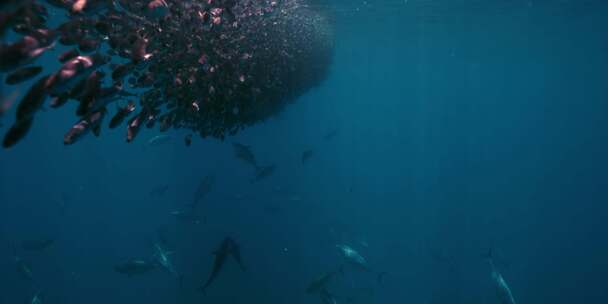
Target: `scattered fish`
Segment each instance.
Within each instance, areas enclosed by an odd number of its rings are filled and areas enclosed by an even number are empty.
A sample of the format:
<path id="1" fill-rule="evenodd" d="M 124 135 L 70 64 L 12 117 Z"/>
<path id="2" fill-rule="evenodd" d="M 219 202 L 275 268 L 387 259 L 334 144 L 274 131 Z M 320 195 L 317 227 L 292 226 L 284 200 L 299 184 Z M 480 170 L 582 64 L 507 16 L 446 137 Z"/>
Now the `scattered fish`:
<path id="1" fill-rule="evenodd" d="M 189 135 L 186 135 L 184 139 L 185 143 L 185 144 L 187 147 L 191 146 L 192 140 L 192 134 L 187 134 Z"/>

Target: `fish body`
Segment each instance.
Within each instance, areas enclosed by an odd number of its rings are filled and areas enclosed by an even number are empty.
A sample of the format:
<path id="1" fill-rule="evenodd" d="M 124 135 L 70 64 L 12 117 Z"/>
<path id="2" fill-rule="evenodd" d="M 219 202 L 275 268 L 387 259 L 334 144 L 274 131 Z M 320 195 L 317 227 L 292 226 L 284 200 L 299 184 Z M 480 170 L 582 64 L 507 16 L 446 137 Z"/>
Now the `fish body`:
<path id="1" fill-rule="evenodd" d="M 164 196 L 169 187 L 169 185 L 161 185 L 156 187 L 150 192 L 151 197 L 152 196 L 155 196 L 160 197 Z"/>
<path id="2" fill-rule="evenodd" d="M 30 119 L 42 108 L 43 104 L 46 99 L 48 95 L 49 89 L 52 85 L 54 81 L 51 76 L 47 76 L 40 79 L 33 84 L 30 88 L 17 107 L 17 111 L 16 116 L 17 120 L 25 120 Z"/>
<path id="3" fill-rule="evenodd" d="M 17 256 L 15 258 L 15 263 L 17 271 L 23 278 L 31 281 L 33 278 L 33 274 L 31 269 L 28 263 L 26 262 L 21 258 Z"/>
<path id="4" fill-rule="evenodd" d="M 23 250 L 30 251 L 43 251 L 50 247 L 50 246 L 54 244 L 54 240 L 52 239 L 41 239 L 39 240 L 28 240 L 24 241 L 21 243 L 21 247 Z"/>
<path id="5" fill-rule="evenodd" d="M 28 119 L 20 120 L 16 121 L 13 125 L 5 135 L 4 139 L 2 144 L 4 148 L 9 148 L 13 146 L 20 141 L 26 136 L 29 131 L 31 127 L 33 122 L 33 118 L 26 118 Z"/>
<path id="6" fill-rule="evenodd" d="M 312 158 L 313 154 L 313 150 L 307 150 L 302 153 L 302 155 L 301 160 L 303 164 L 305 163 Z"/>
<path id="7" fill-rule="evenodd" d="M 175 211 L 171 212 L 171 215 L 181 222 L 189 223 L 198 224 L 202 222 L 202 218 L 194 213 L 193 211 L 183 211 L 177 210 L 179 211 Z"/>
<path id="8" fill-rule="evenodd" d="M 193 198 L 192 207 L 195 208 L 199 203 L 205 199 L 205 198 L 211 191 L 215 182 L 215 177 L 212 175 L 206 175 L 208 176 L 203 177 L 198 186 Z"/>
<path id="9" fill-rule="evenodd" d="M 264 166 L 256 167 L 255 175 L 251 182 L 252 183 L 258 182 L 269 177 L 273 175 L 276 168 L 276 166 L 274 165 L 270 165 L 268 166 Z"/>
<path id="10" fill-rule="evenodd" d="M 236 157 L 255 167 L 257 167 L 257 162 L 255 156 L 252 151 L 250 147 L 239 143 L 233 143 L 234 152 Z"/>
<path id="11" fill-rule="evenodd" d="M 306 290 L 307 293 L 318 293 L 325 289 L 331 280 L 335 275 L 335 273 L 333 272 L 328 272 L 322 274 L 310 283 Z"/>
<path id="12" fill-rule="evenodd" d="M 135 110 L 135 104 L 132 102 L 128 102 L 130 103 L 126 106 L 121 108 L 120 107 L 118 111 L 112 118 L 109 125 L 110 129 L 113 129 L 119 126 L 124 120 L 127 117 Z"/>
<path id="13" fill-rule="evenodd" d="M 370 271 L 366 259 L 355 250 L 351 247 L 347 245 L 339 244 L 341 245 L 336 245 L 344 259 L 350 264 L 356 267 L 366 271 Z"/>
<path id="14" fill-rule="evenodd" d="M 232 255 L 239 265 L 241 270 L 245 271 L 245 268 L 242 262 L 239 248 L 235 241 L 230 238 L 225 238 L 220 245 L 220 247 L 214 253 L 214 261 L 211 274 L 205 284 L 201 287 L 201 291 L 205 292 L 208 287 L 213 283 L 219 274 L 225 263 L 228 256 Z"/>
<path id="15" fill-rule="evenodd" d="M 177 276 L 179 276 L 173 265 L 172 260 L 171 262 L 170 256 L 172 252 L 165 251 L 159 244 L 154 244 L 155 250 L 155 255 L 156 260 L 160 266 L 171 274 Z"/>
<path id="16" fill-rule="evenodd" d="M 487 256 L 489 262 L 491 267 L 491 277 L 494 283 L 496 290 L 496 294 L 500 303 L 503 304 L 516 304 L 510 288 L 509 286 L 501 274 L 497 269 L 494 262 L 493 257 L 492 250 L 490 250 Z"/>
<path id="17" fill-rule="evenodd" d="M 40 293 L 38 293 L 35 295 L 34 296 L 30 302 L 32 304 L 42 304 L 42 299 L 41 301 Z"/>
<path id="18" fill-rule="evenodd" d="M 90 131 L 94 132 L 96 136 L 99 136 L 101 122 L 102 122 L 106 112 L 105 109 L 96 112 L 81 120 L 74 125 L 72 127 L 64 136 L 64 145 L 71 145 L 79 140 Z"/>
<path id="19" fill-rule="evenodd" d="M 149 272 L 155 269 L 156 267 L 154 264 L 140 259 L 133 259 L 125 263 L 114 266 L 114 270 L 119 273 L 124 274 L 130 277 L 137 275 L 141 275 Z"/>
<path id="20" fill-rule="evenodd" d="M 159 135 L 155 136 L 149 140 L 148 139 L 147 145 L 153 147 L 164 145 L 172 140 L 172 137 L 168 135 Z"/>
<path id="21" fill-rule="evenodd" d="M 28 80 L 34 77 L 43 71 L 42 66 L 31 66 L 29 67 L 25 67 L 17 70 L 7 76 L 5 80 L 5 83 L 11 85 L 19 84 L 20 83 Z"/>

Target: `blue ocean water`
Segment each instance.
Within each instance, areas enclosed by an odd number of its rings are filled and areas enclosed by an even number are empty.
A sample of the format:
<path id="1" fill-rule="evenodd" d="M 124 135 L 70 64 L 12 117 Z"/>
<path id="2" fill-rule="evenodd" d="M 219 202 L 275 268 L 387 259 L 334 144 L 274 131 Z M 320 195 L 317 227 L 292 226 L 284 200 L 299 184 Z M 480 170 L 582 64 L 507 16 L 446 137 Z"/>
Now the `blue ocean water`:
<path id="1" fill-rule="evenodd" d="M 101 138 L 90 136 L 72 146 L 63 146 L 62 137 L 74 122 L 73 106 L 41 113 L 27 137 L 18 146 L 0 151 L 0 303 L 25 303 L 39 293 L 42 303 L 322 303 L 319 295 L 306 293 L 307 285 L 322 273 L 337 270 L 345 262 L 335 245 L 348 244 L 366 258 L 372 272 L 346 268 L 328 286 L 337 303 L 500 303 L 485 253 L 492 249 L 493 260 L 518 303 L 608 303 L 605 278 L 608 273 L 607 207 L 603 205 L 608 197 L 608 115 L 608 2 L 597 0 L 482 1 L 478 0 L 372 0 L 368 1 L 334 1 L 315 5 L 334 12 L 335 54 L 329 77 L 285 109 L 281 114 L 223 141 L 195 138 L 191 147 L 183 145 L 184 130 L 170 133 L 171 140 L 153 147 L 146 142 L 158 134 L 146 129 L 132 145 L 124 142 L 124 129 L 104 130 Z M 140 276 L 126 277 L 113 268 L 132 258 L 151 259 L 158 242 L 167 247 L 182 281 L 160 268 Z M 205 295 L 198 290 L 210 274 L 214 252 L 226 235 L 237 240 L 247 270 L 243 273 L 231 259 Z M 249 145 L 262 165 L 276 164 L 275 174 L 252 184 L 253 170 L 233 154 L 233 142 Z M 170 213 L 190 204 L 202 178 L 213 176 L 214 183 L 198 208 L 199 222 L 182 222 Z M 52 246 L 39 252 L 23 250 L 24 240 L 54 239 Z M 2 95 L 23 94 L 31 82 L 15 87 L 3 86 Z M 32 269 L 31 281 L 19 275 L 17 256 Z M 50 54 L 44 63 L 51 68 L 58 65 Z M 7 115 L 0 130 L 4 133 L 13 115 Z M 302 152 L 312 150 L 312 157 L 303 164 Z M 378 282 L 376 272 L 387 273 Z"/>

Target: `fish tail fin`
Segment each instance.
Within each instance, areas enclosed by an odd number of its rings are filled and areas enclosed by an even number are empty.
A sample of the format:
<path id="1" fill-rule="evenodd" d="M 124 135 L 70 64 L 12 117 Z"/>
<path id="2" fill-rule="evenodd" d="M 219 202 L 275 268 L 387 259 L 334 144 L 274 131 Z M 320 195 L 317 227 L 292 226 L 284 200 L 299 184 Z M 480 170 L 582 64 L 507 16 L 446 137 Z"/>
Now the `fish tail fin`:
<path id="1" fill-rule="evenodd" d="M 482 259 L 483 258 L 488 261 L 492 269 L 492 271 L 495 271 L 496 269 L 494 261 L 494 250 L 491 246 L 486 253 L 482 255 Z"/>
<path id="2" fill-rule="evenodd" d="M 490 247 L 486 253 L 482 254 L 482 258 L 491 262 L 493 261 L 494 253 L 494 251 L 492 247 Z"/>
<path id="3" fill-rule="evenodd" d="M 389 273 L 386 272 L 379 272 L 377 275 L 377 282 L 380 284 L 384 283 L 383 282 L 384 277 Z"/>

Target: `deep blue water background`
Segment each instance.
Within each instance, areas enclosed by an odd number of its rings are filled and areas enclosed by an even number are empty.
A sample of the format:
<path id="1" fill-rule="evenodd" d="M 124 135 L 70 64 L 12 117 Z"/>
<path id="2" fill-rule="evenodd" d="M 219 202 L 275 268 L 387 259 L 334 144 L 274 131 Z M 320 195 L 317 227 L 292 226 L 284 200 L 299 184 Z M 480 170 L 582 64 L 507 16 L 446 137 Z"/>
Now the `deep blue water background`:
<path id="1" fill-rule="evenodd" d="M 196 139 L 190 149 L 183 145 L 183 133 L 173 132 L 174 141 L 159 147 L 146 147 L 146 141 L 157 134 L 145 129 L 134 144 L 124 143 L 124 130 L 104 130 L 101 138 L 88 137 L 74 146 L 64 147 L 61 136 L 73 123 L 72 107 L 41 113 L 27 138 L 13 149 L 0 151 L 0 303 L 23 303 L 42 290 L 44 303 L 318 303 L 319 299 L 303 292 L 312 278 L 341 264 L 335 244 L 349 243 L 367 257 L 374 268 L 389 273 L 382 285 L 366 274 L 350 273 L 334 287 L 338 295 L 354 295 L 357 303 L 496 303 L 488 265 L 480 256 L 493 246 L 499 267 L 519 303 L 608 303 L 608 247 L 607 234 L 608 160 L 608 3 L 604 1 L 410 1 L 337 2 L 335 59 L 328 79 L 279 115 L 224 142 Z M 186 276 L 182 289 L 169 274 L 158 270 L 142 277 L 129 278 L 115 273 L 112 266 L 133 257 L 151 257 L 159 229 L 164 230 L 175 253 L 176 268 Z M 213 251 L 227 234 L 239 241 L 248 271 L 244 274 L 231 262 L 205 296 L 196 290 L 209 274 Z M 217 183 L 200 208 L 208 222 L 190 226 L 176 221 L 168 213 L 190 202 L 200 180 L 213 173 Z M 34 282 L 22 281 L 15 269 L 12 244 L 38 237 L 53 237 L 57 243 L 43 253 L 18 253 L 33 266 Z M 250 184 L 252 170 L 233 156 L 231 142 L 250 144 L 262 164 L 277 164 L 277 174 L 257 184 Z M 164 197 L 149 196 L 151 189 L 165 184 L 170 187 Z M 300 163 L 301 152 L 314 148 L 314 157 L 305 166 Z M 340 130 L 333 140 L 322 139 L 326 132 Z M 67 208 L 61 213 L 61 197 L 67 197 Z M 48 67 L 56 66 L 49 54 Z M 23 93 L 29 83 L 17 88 Z"/>

